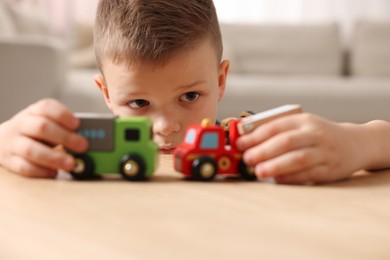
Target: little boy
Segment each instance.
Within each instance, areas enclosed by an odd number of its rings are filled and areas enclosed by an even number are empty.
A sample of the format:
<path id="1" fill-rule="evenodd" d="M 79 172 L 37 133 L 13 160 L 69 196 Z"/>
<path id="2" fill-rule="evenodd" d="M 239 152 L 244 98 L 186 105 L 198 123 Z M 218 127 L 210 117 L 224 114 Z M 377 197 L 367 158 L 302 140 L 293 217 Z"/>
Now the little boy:
<path id="1" fill-rule="evenodd" d="M 222 41 L 217 16 L 212 0 L 101 0 L 98 8 L 95 29 L 95 47 L 97 63 L 102 75 L 95 76 L 95 82 L 102 92 L 107 105 L 114 114 L 120 116 L 148 115 L 154 122 L 153 130 L 156 141 L 164 153 L 170 153 L 183 139 L 185 131 L 190 124 L 199 123 L 204 117 L 216 121 L 217 105 L 224 93 L 230 61 L 222 60 Z M 334 123 L 309 114 L 298 114 L 278 119 L 263 125 L 239 139 L 238 145 L 244 152 L 244 160 L 251 165 L 255 165 L 255 172 L 260 177 L 274 177 L 278 183 L 300 183 L 333 181 L 349 177 L 356 170 L 390 167 L 390 159 L 390 122 L 374 121 L 363 125 Z M 60 145 L 77 153 L 87 150 L 87 141 L 73 132 L 80 123 L 65 106 L 54 100 L 42 100 L 22 111 L 0 126 L 0 165 L 22 175 L 34 177 L 54 177 L 58 169 L 71 170 L 75 161 L 64 150 L 51 148 Z"/>

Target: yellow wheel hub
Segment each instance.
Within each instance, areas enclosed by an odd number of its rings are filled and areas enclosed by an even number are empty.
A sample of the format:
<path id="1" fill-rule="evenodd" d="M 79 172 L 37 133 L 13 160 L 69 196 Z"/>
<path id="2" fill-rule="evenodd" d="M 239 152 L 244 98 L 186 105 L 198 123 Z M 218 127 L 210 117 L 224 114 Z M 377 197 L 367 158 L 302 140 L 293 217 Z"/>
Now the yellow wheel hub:
<path id="1" fill-rule="evenodd" d="M 139 171 L 139 167 L 135 160 L 129 160 L 125 162 L 123 166 L 123 171 L 126 175 L 130 176 L 134 176 L 138 174 Z"/>

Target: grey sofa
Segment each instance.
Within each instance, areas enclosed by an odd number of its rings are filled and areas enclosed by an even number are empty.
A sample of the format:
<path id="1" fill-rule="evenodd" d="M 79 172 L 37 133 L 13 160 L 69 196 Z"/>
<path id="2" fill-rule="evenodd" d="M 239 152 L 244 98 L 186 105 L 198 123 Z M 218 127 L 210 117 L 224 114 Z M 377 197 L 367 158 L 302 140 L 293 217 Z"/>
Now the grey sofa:
<path id="1" fill-rule="evenodd" d="M 52 35 L 47 22 L 43 18 L 32 13 L 27 13 L 15 8 L 6 1 L 0 1 L 0 102 L 1 106 L 0 115 L 0 122 L 7 119 L 20 110 L 30 104 L 44 97 L 58 97 L 59 92 L 65 87 L 67 75 L 66 49 L 64 44 L 54 37 Z"/>
<path id="2" fill-rule="evenodd" d="M 219 118 L 239 115 L 241 111 L 250 109 L 257 112 L 288 103 L 298 103 L 303 105 L 304 110 L 338 121 L 365 122 L 374 119 L 390 119 L 390 22 L 362 22 L 356 26 L 351 40 L 343 43 L 337 24 L 317 25 L 297 25 L 293 26 L 271 25 L 254 26 L 244 25 L 222 25 L 225 49 L 225 57 L 230 59 L 232 64 L 225 96 L 220 105 Z M 93 76 L 98 72 L 95 68 L 67 67 L 67 55 L 62 45 L 45 39 L 0 38 L 0 100 L 2 104 L 0 120 L 3 120 L 30 103 L 42 97 L 55 97 L 75 111 L 108 112 L 102 96 L 94 85 Z M 91 65 L 94 61 L 89 54 L 90 60 Z"/>
<path id="3" fill-rule="evenodd" d="M 65 48 L 61 43 L 52 38 L 44 37 L 0 37 L 0 102 L 1 106 L 0 115 L 0 122 L 4 121 L 28 105 L 44 97 L 50 97 L 57 98 L 62 90 L 65 86 L 67 74 L 65 54 Z"/>
<path id="4" fill-rule="evenodd" d="M 288 103 L 298 103 L 302 105 L 305 111 L 315 113 L 333 120 L 340 121 L 365 122 L 374 119 L 381 119 L 390 120 L 390 22 L 376 22 L 362 21 L 355 26 L 352 38 L 347 41 L 343 40 L 337 24 L 313 25 L 296 25 L 292 26 L 278 25 L 263 25 L 259 26 L 237 25 L 221 25 L 224 38 L 225 57 L 230 59 L 232 63 L 226 94 L 220 106 L 219 114 L 221 118 L 237 114 L 241 111 L 249 109 L 257 112 Z"/>

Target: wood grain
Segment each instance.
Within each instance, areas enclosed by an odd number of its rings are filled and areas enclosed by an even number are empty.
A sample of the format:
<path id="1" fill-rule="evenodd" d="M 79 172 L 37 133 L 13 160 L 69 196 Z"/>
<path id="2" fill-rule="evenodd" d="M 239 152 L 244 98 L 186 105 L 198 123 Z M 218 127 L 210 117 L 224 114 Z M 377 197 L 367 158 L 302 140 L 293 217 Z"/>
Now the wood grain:
<path id="1" fill-rule="evenodd" d="M 82 182 L 73 180 L 65 173 L 55 180 L 31 179 L 18 176 L 0 168 L 0 259 L 390 259 L 390 171 L 382 171 L 374 174 L 359 172 L 350 180 L 322 186 L 290 186 L 261 182 L 250 183 L 234 179 L 220 180 L 210 183 L 201 183 L 183 180 L 182 176 L 173 170 L 171 156 L 162 156 L 159 167 L 154 178 L 148 182 L 134 183 L 121 180 L 118 176 L 103 180 Z"/>

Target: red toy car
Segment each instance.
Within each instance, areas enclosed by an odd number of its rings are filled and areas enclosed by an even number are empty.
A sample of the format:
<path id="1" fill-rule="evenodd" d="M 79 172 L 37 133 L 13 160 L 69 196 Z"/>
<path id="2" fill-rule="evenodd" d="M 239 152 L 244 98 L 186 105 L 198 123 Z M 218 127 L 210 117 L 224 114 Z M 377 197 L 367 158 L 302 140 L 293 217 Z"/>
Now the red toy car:
<path id="1" fill-rule="evenodd" d="M 201 125 L 193 125 L 188 128 L 186 134 L 185 141 L 174 150 L 174 168 L 188 177 L 196 180 L 205 181 L 211 181 L 217 174 L 230 175 L 238 175 L 247 180 L 256 180 L 257 178 L 254 172 L 254 168 L 246 165 L 242 159 L 242 152 L 236 148 L 236 141 L 239 135 L 237 126 L 238 120 L 230 120 L 229 127 L 230 145 L 226 145 L 225 129 L 218 125 L 211 125 L 210 120 L 204 119 Z"/>

